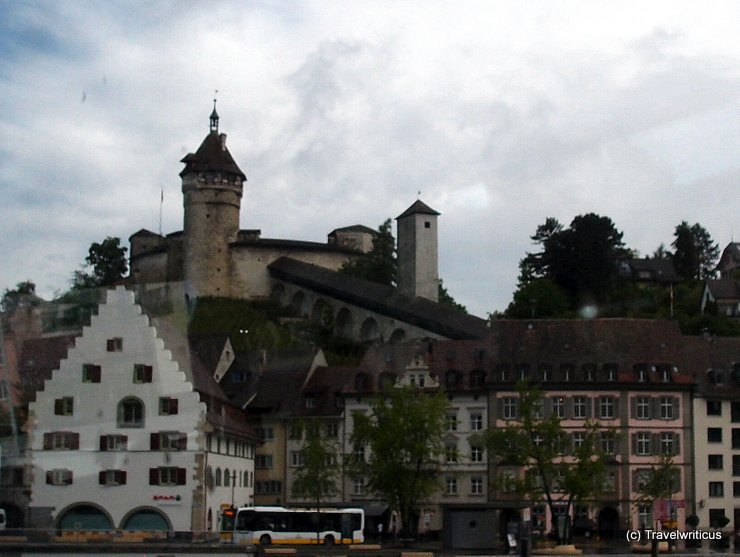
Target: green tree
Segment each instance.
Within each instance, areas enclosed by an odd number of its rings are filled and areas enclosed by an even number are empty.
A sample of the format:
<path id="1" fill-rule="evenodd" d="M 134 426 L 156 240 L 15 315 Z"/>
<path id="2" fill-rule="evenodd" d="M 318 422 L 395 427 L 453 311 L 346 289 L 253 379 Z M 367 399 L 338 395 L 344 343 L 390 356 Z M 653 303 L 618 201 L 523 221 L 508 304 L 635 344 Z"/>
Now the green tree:
<path id="1" fill-rule="evenodd" d="M 673 245 L 674 251 L 672 256 L 675 269 L 686 280 L 705 280 L 713 277 L 715 264 L 720 252 L 719 245 L 712 240 L 711 236 L 705 228 L 698 223 L 691 225 L 683 221 L 675 228 Z"/>
<path id="2" fill-rule="evenodd" d="M 336 458 L 339 453 L 338 445 L 330 438 L 322 437 L 318 423 L 312 422 L 304 425 L 306 433 L 306 441 L 301 450 L 301 466 L 297 469 L 292 489 L 293 496 L 312 501 L 316 506 L 317 519 L 316 524 L 317 543 L 320 543 L 321 523 L 321 502 L 336 494 L 336 482 L 338 477 L 336 463 Z M 328 544 L 333 543 L 334 539 L 328 539 L 323 541 Z"/>
<path id="3" fill-rule="evenodd" d="M 17 283 L 15 289 L 6 288 L 0 301 L 0 311 L 9 313 L 14 311 L 16 308 L 27 305 L 37 305 L 42 300 L 36 294 L 36 286 L 33 281 L 29 280 Z"/>
<path id="4" fill-rule="evenodd" d="M 559 515 L 555 507 L 565 504 L 566 523 L 556 530 L 559 543 L 566 543 L 571 539 L 570 516 L 573 506 L 594 500 L 604 489 L 609 458 L 602 450 L 601 443 L 603 435 L 616 435 L 611 429 L 601 427 L 595 422 L 587 422 L 579 432 L 581 436 L 576 444 L 572 441 L 570 433 L 562 426 L 560 418 L 554 413 L 546 417 L 544 411 L 544 399 L 540 391 L 525 383 L 517 385 L 518 393 L 518 419 L 509 423 L 506 427 L 487 430 L 485 440 L 497 469 L 495 483 L 502 490 L 515 492 L 528 501 L 540 501 L 544 499 L 553 517 Z M 510 476 L 501 470 L 510 470 L 514 466 L 521 472 Z"/>
<path id="5" fill-rule="evenodd" d="M 434 493 L 438 488 L 437 474 L 443 452 L 443 438 L 445 431 L 445 420 L 448 404 L 444 394 L 420 395 L 418 390 L 411 387 L 392 387 L 372 401 L 369 414 L 359 413 L 353 414 L 354 424 L 351 440 L 355 448 L 369 448 L 369 455 L 362 459 L 350 454 L 350 473 L 357 477 L 365 478 L 368 490 L 387 501 L 391 508 L 398 509 L 401 516 L 402 528 L 405 535 L 414 535 L 417 529 L 419 503 Z"/>
<path id="6" fill-rule="evenodd" d="M 440 278 L 438 289 L 438 299 L 439 303 L 450 306 L 460 311 L 467 313 L 467 308 L 463 305 L 457 302 L 449 293 L 447 289 L 444 285 L 442 280 Z"/>
<path id="7" fill-rule="evenodd" d="M 518 319 L 541 318 L 560 318 L 565 317 L 569 314 L 570 306 L 567 295 L 552 280 L 543 278 L 533 280 L 519 287 L 505 313 L 506 317 Z"/>
<path id="8" fill-rule="evenodd" d="M 353 276 L 388 286 L 396 286 L 397 266 L 395 243 L 395 239 L 392 233 L 392 220 L 388 218 L 379 226 L 378 231 L 373 240 L 373 247 L 371 251 L 360 255 L 344 264 L 339 271 Z"/>
<path id="9" fill-rule="evenodd" d="M 120 238 L 108 237 L 101 243 L 94 242 L 90 247 L 88 254 L 85 260 L 85 264 L 81 270 L 75 271 L 73 279 L 73 289 L 95 288 L 112 285 L 126 274 L 128 270 L 126 254 L 128 248 L 120 246 Z"/>

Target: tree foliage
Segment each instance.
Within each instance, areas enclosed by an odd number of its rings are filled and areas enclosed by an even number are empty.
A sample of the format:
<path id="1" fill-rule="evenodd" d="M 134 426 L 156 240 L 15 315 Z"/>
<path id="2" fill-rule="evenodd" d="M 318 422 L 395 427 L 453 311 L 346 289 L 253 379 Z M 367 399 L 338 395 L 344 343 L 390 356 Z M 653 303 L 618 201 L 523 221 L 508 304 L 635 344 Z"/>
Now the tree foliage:
<path id="1" fill-rule="evenodd" d="M 354 424 L 351 441 L 355 447 L 368 447 L 369 453 L 364 460 L 351 459 L 350 471 L 354 476 L 366 478 L 367 490 L 386 500 L 391 507 L 400 511 L 403 532 L 413 535 L 416 531 L 419 504 L 438 489 L 437 473 L 443 452 L 443 438 L 445 430 L 445 419 L 448 405 L 443 393 L 421 395 L 418 390 L 411 387 L 393 387 L 372 401 L 369 414 L 358 413 L 353 416 Z"/>
<path id="2" fill-rule="evenodd" d="M 514 296 L 505 313 L 506 317 L 518 319 L 539 318 L 558 318 L 567 317 L 570 313 L 570 304 L 566 293 L 550 279 L 541 278 L 532 280 L 520 286 Z"/>
<path id="3" fill-rule="evenodd" d="M 378 231 L 373 240 L 373 247 L 371 251 L 360 255 L 344 264 L 340 270 L 345 273 L 353 276 L 388 286 L 395 286 L 397 279 L 397 263 L 395 243 L 395 239 L 392 233 L 392 221 L 389 217 L 379 226 Z"/>
<path id="4" fill-rule="evenodd" d="M 331 459 L 336 457 L 339 452 L 337 444 L 330 438 L 322 437 L 318 422 L 305 423 L 306 441 L 301 450 L 302 464 L 297 470 L 292 488 L 293 496 L 299 498 L 306 499 L 315 504 L 317 511 L 317 541 L 320 541 L 321 521 L 320 515 L 322 502 L 336 493 L 337 470 L 336 463 L 332 464 Z"/>
<path id="5" fill-rule="evenodd" d="M 82 269 L 75 271 L 73 279 L 73 289 L 94 288 L 113 285 L 129 271 L 126 256 L 127 248 L 120 245 L 120 238 L 108 237 L 101 243 L 94 242 L 90 247 Z"/>
<path id="6" fill-rule="evenodd" d="M 36 305 L 42 300 L 36 294 L 36 286 L 34 282 L 30 280 L 17 283 L 15 289 L 6 288 L 0 301 L 0 311 L 9 313 L 20 307 L 30 305 Z"/>
<path id="7" fill-rule="evenodd" d="M 672 257 L 675 270 L 686 280 L 705 280 L 714 277 L 715 265 L 720 252 L 719 245 L 712 240 L 711 236 L 705 228 L 698 223 L 690 225 L 685 220 L 675 227 L 673 246 L 674 250 Z"/>
<path id="8" fill-rule="evenodd" d="M 593 500 L 603 491 L 609 457 L 601 450 L 602 435 L 614 435 L 613 431 L 594 422 L 587 422 L 581 430 L 582 437 L 577 444 L 572 442 L 570 434 L 563 426 L 559 417 L 553 413 L 545 417 L 543 395 L 539 390 L 521 382 L 518 387 L 519 419 L 502 428 L 489 429 L 485 435 L 485 440 L 497 468 L 495 484 L 502 490 L 515 492 L 525 499 L 532 501 L 545 500 L 552 516 L 557 516 L 556 504 L 565 505 L 565 515 L 569 517 L 574 506 Z M 563 531 L 557 530 L 559 543 L 566 543 L 572 536 L 567 522 Z M 510 470 L 513 466 L 521 473 L 509 476 L 501 470 Z"/>

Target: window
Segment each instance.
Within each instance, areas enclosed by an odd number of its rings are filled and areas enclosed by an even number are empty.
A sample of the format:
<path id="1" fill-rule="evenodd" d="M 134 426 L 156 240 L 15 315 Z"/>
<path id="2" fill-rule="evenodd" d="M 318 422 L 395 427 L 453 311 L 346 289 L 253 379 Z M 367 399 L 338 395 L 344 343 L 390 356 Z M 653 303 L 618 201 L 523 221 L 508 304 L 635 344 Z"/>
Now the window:
<path id="1" fill-rule="evenodd" d="M 615 416 L 615 401 L 614 397 L 610 396 L 600 396 L 599 399 L 599 417 L 602 419 L 613 419 Z"/>
<path id="2" fill-rule="evenodd" d="M 481 446 L 477 446 L 473 445 L 475 446 L 471 446 L 470 461 L 478 463 L 483 462 L 483 449 Z"/>
<path id="3" fill-rule="evenodd" d="M 516 419 L 518 416 L 518 403 L 517 398 L 513 397 L 504 397 L 502 400 L 502 405 L 503 409 L 502 416 L 504 420 Z"/>
<path id="4" fill-rule="evenodd" d="M 130 397 L 122 400 L 118 405 L 118 427 L 123 428 L 140 428 L 144 427 L 144 406 L 140 399 Z"/>
<path id="5" fill-rule="evenodd" d="M 360 477 L 354 479 L 353 484 L 353 495 L 365 495 L 365 482 L 364 478 Z"/>
<path id="6" fill-rule="evenodd" d="M 73 482 L 73 471 L 66 469 L 54 469 L 46 472 L 46 483 L 50 485 L 71 485 Z"/>
<path id="7" fill-rule="evenodd" d="M 304 465 L 304 455 L 303 451 L 291 451 L 290 455 L 291 461 L 291 467 L 299 467 Z"/>
<path id="8" fill-rule="evenodd" d="M 574 396 L 573 399 L 573 419 L 583 419 L 587 418 L 587 398 L 584 396 Z"/>
<path id="9" fill-rule="evenodd" d="M 552 411 L 554 415 L 558 418 L 564 418 L 565 414 L 565 402 L 564 397 L 560 396 L 552 397 Z"/>
<path id="10" fill-rule="evenodd" d="M 539 433 L 535 433 L 533 436 L 533 442 L 534 446 L 540 448 L 542 447 L 544 443 L 544 439 L 543 435 Z"/>
<path id="11" fill-rule="evenodd" d="M 617 380 L 617 376 L 618 366 L 615 364 L 605 364 L 604 369 L 606 376 L 606 380 L 609 382 L 614 382 Z"/>
<path id="12" fill-rule="evenodd" d="M 123 451 L 127 449 L 127 436 L 123 435 L 111 434 L 100 436 L 100 451 Z"/>
<path id="13" fill-rule="evenodd" d="M 616 489 L 616 472 L 613 470 L 607 470 L 602 485 L 602 491 L 608 493 L 614 492 Z"/>
<path id="14" fill-rule="evenodd" d="M 740 497 L 740 481 L 734 481 L 733 484 L 733 497 Z"/>
<path id="15" fill-rule="evenodd" d="M 358 463 L 365 462 L 365 447 L 360 445 L 354 448 L 354 451 L 353 455 L 354 461 Z"/>
<path id="16" fill-rule="evenodd" d="M 123 340 L 121 337 L 114 337 L 106 341 L 106 350 L 109 352 L 122 352 Z"/>
<path id="17" fill-rule="evenodd" d="M 178 415 L 178 406 L 179 406 L 177 398 L 161 397 L 159 399 L 159 415 Z"/>
<path id="18" fill-rule="evenodd" d="M 601 449 L 604 454 L 611 455 L 615 455 L 615 434 L 611 432 L 601 432 Z"/>
<path id="19" fill-rule="evenodd" d="M 649 455 L 651 454 L 651 442 L 650 433 L 646 432 L 638 432 L 636 435 L 636 449 L 635 454 L 642 456 Z"/>
<path id="20" fill-rule="evenodd" d="M 639 523 L 640 528 L 650 527 L 652 524 L 652 511 L 650 506 L 646 505 L 639 505 L 637 508 L 637 515 Z"/>
<path id="21" fill-rule="evenodd" d="M 638 493 L 642 491 L 649 483 L 651 479 L 652 472 L 648 469 L 641 469 L 635 471 L 633 475 L 633 491 Z"/>
<path id="22" fill-rule="evenodd" d="M 642 420 L 651 419 L 651 402 L 649 397 L 641 396 L 636 398 L 636 412 L 635 417 Z"/>
<path id="23" fill-rule="evenodd" d="M 215 477 L 215 486 L 219 488 L 222 484 L 222 472 L 220 468 L 216 468 Z"/>
<path id="24" fill-rule="evenodd" d="M 470 493 L 473 495 L 483 495 L 483 479 L 480 477 L 472 477 L 470 481 Z"/>
<path id="25" fill-rule="evenodd" d="M 315 408 L 316 404 L 316 398 L 313 396 L 306 396 L 305 399 L 305 406 L 308 408 Z"/>
<path id="26" fill-rule="evenodd" d="M 43 446 L 44 450 L 75 450 L 79 449 L 79 433 L 67 432 L 52 432 L 43 434 Z"/>
<path id="27" fill-rule="evenodd" d="M 224 487 L 230 487 L 232 483 L 232 478 L 233 478 L 232 474 L 228 468 L 227 467 L 224 471 L 223 480 L 224 478 Z"/>
<path id="28" fill-rule="evenodd" d="M 483 420 L 481 412 L 471 412 L 470 417 L 470 431 L 479 431 L 483 429 Z"/>
<path id="29" fill-rule="evenodd" d="M 722 528 L 725 520 L 725 513 L 723 508 L 713 508 L 709 510 L 709 526 L 712 528 Z"/>
<path id="30" fill-rule="evenodd" d="M 458 422 L 456 413 L 450 413 L 446 415 L 446 427 L 447 431 L 457 431 Z"/>
<path id="31" fill-rule="evenodd" d="M 584 444 L 586 440 L 586 432 L 581 431 L 573 432 L 573 444 L 574 448 L 581 448 Z"/>
<path id="32" fill-rule="evenodd" d="M 722 416 L 722 405 L 720 400 L 706 400 L 706 412 L 708 416 Z"/>
<path id="33" fill-rule="evenodd" d="M 724 497 L 724 482 L 718 481 L 709 481 L 708 484 L 708 489 L 709 497 Z"/>
<path id="34" fill-rule="evenodd" d="M 549 382 L 552 377 L 552 370 L 551 366 L 546 364 L 539 365 L 538 372 L 540 381 L 545 382 Z"/>
<path id="35" fill-rule="evenodd" d="M 83 364 L 82 369 L 82 383 L 101 383 L 101 366 L 92 364 Z"/>
<path id="36" fill-rule="evenodd" d="M 674 399 L 671 397 L 660 397 L 660 418 L 662 419 L 671 420 L 675 418 L 674 414 L 675 410 Z"/>
<path id="37" fill-rule="evenodd" d="M 448 464 L 453 464 L 458 462 L 458 451 L 456 445 L 449 444 L 445 446 L 445 462 Z"/>
<path id="38" fill-rule="evenodd" d="M 133 369 L 133 383 L 151 383 L 153 375 L 153 370 L 152 366 L 141 364 L 134 364 Z"/>
<path id="39" fill-rule="evenodd" d="M 708 469 L 713 470 L 723 470 L 723 454 L 708 454 Z"/>
<path id="40" fill-rule="evenodd" d="M 69 416 L 73 415 L 73 411 L 74 401 L 73 397 L 65 397 L 61 398 L 55 399 L 54 404 L 54 414 L 57 415 Z"/>
<path id="41" fill-rule="evenodd" d="M 175 451 L 186 450 L 187 446 L 187 434 L 174 431 L 163 431 L 159 432 L 154 432 L 150 434 L 150 450 Z"/>
<path id="42" fill-rule="evenodd" d="M 445 384 L 447 389 L 455 389 L 459 387 L 461 380 L 461 376 L 458 372 L 453 370 L 449 370 L 445 376 Z"/>
<path id="43" fill-rule="evenodd" d="M 171 486 L 178 485 L 186 485 L 186 475 L 187 473 L 185 468 L 171 467 L 158 467 L 149 469 L 149 485 Z M 217 483 L 218 481 L 218 472 L 221 470 L 217 470 Z"/>
<path id="44" fill-rule="evenodd" d="M 262 441 L 270 441 L 274 440 L 274 428 L 257 428 L 257 432 Z"/>
<path id="45" fill-rule="evenodd" d="M 278 481 L 265 481 L 261 482 L 257 481 L 259 482 L 254 482 L 255 494 L 280 494 L 282 490 L 282 482 Z"/>
<path id="46" fill-rule="evenodd" d="M 298 440 L 302 439 L 303 433 L 302 427 L 299 425 L 294 425 L 290 427 L 289 432 L 289 439 L 294 440 Z"/>
<path id="47" fill-rule="evenodd" d="M 457 495 L 457 478 L 453 477 L 448 477 L 445 479 L 446 493 L 448 495 Z"/>
<path id="48" fill-rule="evenodd" d="M 666 455 L 674 455 L 678 454 L 678 441 L 676 437 L 673 432 L 662 432 L 660 435 L 660 446 L 661 454 Z"/>
<path id="49" fill-rule="evenodd" d="M 732 475 L 735 476 L 740 476 L 740 455 L 732 455 Z"/>
<path id="50" fill-rule="evenodd" d="M 707 428 L 707 441 L 711 443 L 722 443 L 722 428 L 716 427 Z M 740 443 L 740 430 L 733 429 L 733 433 L 732 437 L 733 441 L 733 448 L 737 448 L 735 445 L 735 431 L 738 431 L 738 440 Z"/>
<path id="51" fill-rule="evenodd" d="M 732 446 L 733 449 L 740 449 L 740 429 L 738 428 L 732 428 L 731 438 Z"/>
<path id="52" fill-rule="evenodd" d="M 730 411 L 731 409 L 731 422 L 736 423 L 740 422 L 740 401 L 732 401 Z"/>
<path id="53" fill-rule="evenodd" d="M 122 470 L 104 470 L 99 472 L 99 484 L 102 485 L 112 486 L 125 485 L 126 483 L 127 475 L 126 471 Z"/>
<path id="54" fill-rule="evenodd" d="M 339 433 L 339 424 L 337 423 L 330 423 L 326 424 L 326 436 L 329 438 L 337 438 Z"/>

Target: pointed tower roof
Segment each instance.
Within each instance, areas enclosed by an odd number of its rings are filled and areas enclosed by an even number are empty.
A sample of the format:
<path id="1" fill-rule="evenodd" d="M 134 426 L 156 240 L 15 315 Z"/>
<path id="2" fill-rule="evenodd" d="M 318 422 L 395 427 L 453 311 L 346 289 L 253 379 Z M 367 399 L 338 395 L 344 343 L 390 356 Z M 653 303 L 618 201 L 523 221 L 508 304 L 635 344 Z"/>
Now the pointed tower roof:
<path id="1" fill-rule="evenodd" d="M 440 213 L 430 207 L 420 200 L 418 198 L 413 204 L 400 215 L 395 219 L 397 220 L 401 218 L 409 216 L 415 214 L 425 214 L 438 216 Z"/>
<path id="2" fill-rule="evenodd" d="M 234 160 L 226 147 L 226 134 L 218 134 L 218 123 L 219 117 L 216 111 L 214 101 L 214 108 L 210 118 L 210 132 L 203 141 L 195 154 L 190 153 L 180 160 L 185 163 L 185 167 L 180 173 L 181 177 L 189 173 L 219 173 L 228 178 L 238 178 L 242 181 L 246 181 L 246 177 Z"/>

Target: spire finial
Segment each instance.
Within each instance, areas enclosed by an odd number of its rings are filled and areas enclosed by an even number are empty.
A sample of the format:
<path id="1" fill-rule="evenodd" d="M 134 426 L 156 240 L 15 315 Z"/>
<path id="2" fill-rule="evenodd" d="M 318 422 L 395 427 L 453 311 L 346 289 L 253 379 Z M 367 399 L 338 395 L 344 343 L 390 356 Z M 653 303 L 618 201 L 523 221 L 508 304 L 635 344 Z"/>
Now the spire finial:
<path id="1" fill-rule="evenodd" d="M 218 132 L 218 125 L 219 117 L 216 108 L 217 99 L 216 96 L 218 94 L 218 90 L 214 90 L 213 110 L 210 116 L 210 132 Z"/>

